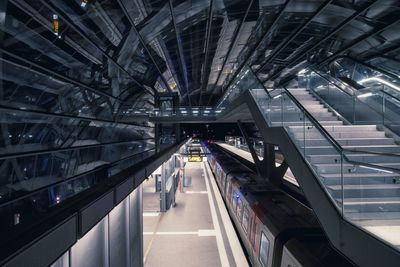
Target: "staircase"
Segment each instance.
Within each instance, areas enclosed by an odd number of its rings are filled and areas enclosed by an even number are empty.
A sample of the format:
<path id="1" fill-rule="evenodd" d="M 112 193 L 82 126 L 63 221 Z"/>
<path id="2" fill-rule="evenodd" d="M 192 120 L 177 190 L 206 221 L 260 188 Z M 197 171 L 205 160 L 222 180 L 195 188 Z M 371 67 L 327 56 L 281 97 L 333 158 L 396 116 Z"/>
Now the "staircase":
<path id="1" fill-rule="evenodd" d="M 259 104 L 267 119 L 269 126 L 284 126 L 292 140 L 338 206 L 343 212 L 345 216 L 360 225 L 387 225 L 389 220 L 391 225 L 400 225 L 400 177 L 398 173 L 378 168 L 385 167 L 400 169 L 400 157 L 395 156 L 400 154 L 400 147 L 393 138 L 387 137 L 384 132 L 377 129 L 377 125 L 347 125 L 312 95 L 310 91 L 296 88 L 287 90 L 306 109 L 344 150 L 349 152 L 344 153 L 346 157 L 342 157 L 342 153 L 338 151 L 321 131 L 310 122 L 298 106 L 286 96 L 276 96 L 270 101 L 257 99 Z M 387 155 L 378 155 L 374 152 L 389 154 Z M 376 169 L 370 165 L 376 165 Z M 258 96 L 263 94 L 259 91 Z"/>

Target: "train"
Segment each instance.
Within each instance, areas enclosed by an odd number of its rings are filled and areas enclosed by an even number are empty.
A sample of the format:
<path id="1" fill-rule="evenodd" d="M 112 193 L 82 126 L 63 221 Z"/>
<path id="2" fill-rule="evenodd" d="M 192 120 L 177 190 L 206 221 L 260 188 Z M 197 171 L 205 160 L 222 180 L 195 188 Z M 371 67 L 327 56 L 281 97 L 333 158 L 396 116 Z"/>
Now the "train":
<path id="1" fill-rule="evenodd" d="M 225 152 L 217 144 L 203 143 L 209 165 L 213 173 L 217 184 L 226 206 L 247 254 L 248 261 L 252 266 L 261 267 L 340 266 L 354 266 L 351 262 L 332 247 L 323 232 L 312 210 L 284 191 L 271 185 L 268 181 L 256 175 L 253 171 Z"/>

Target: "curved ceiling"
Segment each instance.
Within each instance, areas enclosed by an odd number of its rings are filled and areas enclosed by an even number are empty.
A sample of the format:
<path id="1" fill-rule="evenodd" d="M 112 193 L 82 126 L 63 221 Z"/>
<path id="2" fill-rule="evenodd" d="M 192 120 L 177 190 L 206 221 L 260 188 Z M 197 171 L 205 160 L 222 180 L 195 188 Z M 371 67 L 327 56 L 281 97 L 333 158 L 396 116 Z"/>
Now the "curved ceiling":
<path id="1" fill-rule="evenodd" d="M 182 106 L 214 105 L 231 84 L 234 78 L 245 67 L 250 66 L 266 87 L 272 87 L 308 64 L 321 64 L 345 53 L 361 60 L 370 60 L 377 57 L 382 58 L 397 49 L 399 42 L 399 2 L 394 0 L 373 1 L 369 0 L 314 1 L 310 0 L 202 0 L 193 1 L 175 0 L 75 0 L 71 1 L 57 0 L 9 0 L 3 38 L 7 64 L 14 65 L 8 70 L 18 75 L 18 68 L 28 65 L 42 70 L 35 74 L 31 69 L 26 76 L 36 79 L 50 72 L 58 80 L 48 81 L 42 80 L 42 84 L 57 83 L 51 90 L 61 92 L 83 89 L 101 98 L 119 111 L 144 105 L 138 100 L 138 94 L 153 95 L 155 91 L 175 91 L 179 93 Z M 59 25 L 56 37 L 54 26 L 54 14 Z M 147 104 L 152 104 L 151 98 L 145 98 Z M 19 76 L 12 74 L 15 80 Z M 24 58 L 22 63 L 18 56 Z"/>

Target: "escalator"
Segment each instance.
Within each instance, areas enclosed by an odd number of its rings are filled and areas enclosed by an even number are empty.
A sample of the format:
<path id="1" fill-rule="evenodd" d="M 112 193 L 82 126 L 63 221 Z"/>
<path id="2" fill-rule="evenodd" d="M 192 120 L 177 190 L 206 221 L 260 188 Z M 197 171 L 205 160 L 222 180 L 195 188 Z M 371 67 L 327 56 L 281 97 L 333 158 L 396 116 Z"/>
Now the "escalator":
<path id="1" fill-rule="evenodd" d="M 318 69 L 314 68 L 305 71 L 298 77 L 305 87 L 309 89 L 316 95 L 341 114 L 349 121 L 353 124 L 379 124 L 397 135 L 400 135 L 400 102 L 400 81 L 398 76 L 369 64 L 360 62 L 348 57 L 342 57 L 335 60 L 326 66 L 322 66 Z"/>

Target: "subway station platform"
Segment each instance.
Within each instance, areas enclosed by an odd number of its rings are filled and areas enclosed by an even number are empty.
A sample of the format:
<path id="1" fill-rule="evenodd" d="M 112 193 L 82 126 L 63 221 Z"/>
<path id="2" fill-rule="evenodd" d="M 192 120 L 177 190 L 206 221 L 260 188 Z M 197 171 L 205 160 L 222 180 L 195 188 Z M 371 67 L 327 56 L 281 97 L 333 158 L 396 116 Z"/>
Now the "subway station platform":
<path id="1" fill-rule="evenodd" d="M 143 200 L 144 210 L 143 214 L 144 244 L 144 266 L 152 267 L 161 266 L 249 266 L 241 245 L 219 192 L 212 173 L 207 163 L 201 162 L 187 162 L 185 168 L 185 177 L 191 177 L 191 184 L 177 191 L 176 200 L 176 206 L 171 208 L 165 213 L 154 211 L 154 205 L 146 205 L 146 199 L 154 203 L 154 197 L 147 193 Z M 144 184 L 148 192 L 152 191 L 148 185 Z M 148 181 L 153 185 L 154 181 Z"/>

